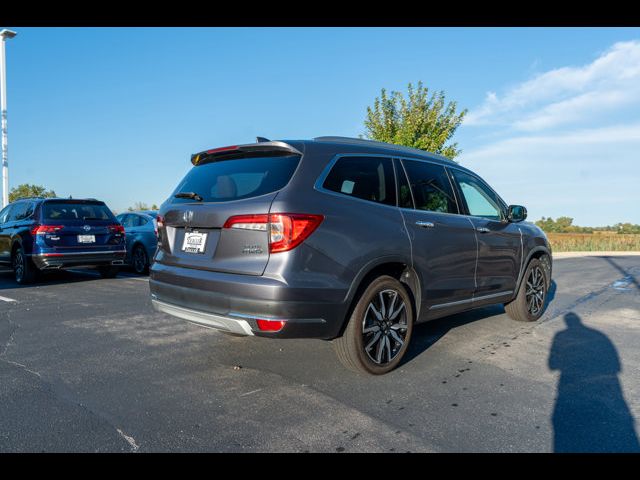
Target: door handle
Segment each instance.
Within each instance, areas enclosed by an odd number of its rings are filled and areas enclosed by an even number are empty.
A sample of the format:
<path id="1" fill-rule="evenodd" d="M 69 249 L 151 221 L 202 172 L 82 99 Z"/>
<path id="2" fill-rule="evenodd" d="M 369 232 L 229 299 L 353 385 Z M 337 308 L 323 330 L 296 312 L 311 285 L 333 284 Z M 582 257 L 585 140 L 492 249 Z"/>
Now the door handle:
<path id="1" fill-rule="evenodd" d="M 435 226 L 434 223 L 426 221 L 416 221 L 415 224 L 423 228 L 432 228 Z"/>
<path id="2" fill-rule="evenodd" d="M 490 229 L 485 227 L 478 227 L 476 230 L 481 233 L 486 233 L 490 232 Z"/>

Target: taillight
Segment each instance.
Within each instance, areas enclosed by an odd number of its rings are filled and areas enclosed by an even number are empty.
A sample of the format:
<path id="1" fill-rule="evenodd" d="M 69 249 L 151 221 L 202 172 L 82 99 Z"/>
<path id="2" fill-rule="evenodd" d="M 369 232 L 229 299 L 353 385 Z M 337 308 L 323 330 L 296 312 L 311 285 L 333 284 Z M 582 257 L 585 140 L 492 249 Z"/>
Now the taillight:
<path id="1" fill-rule="evenodd" d="M 157 229 L 164 227 L 164 217 L 161 215 L 157 215 L 156 220 L 156 225 Z"/>
<path id="2" fill-rule="evenodd" d="M 108 227 L 111 232 L 111 233 L 118 234 L 124 234 L 125 232 L 125 230 L 123 226 L 119 224 L 115 224 L 117 225 L 112 225 L 108 226 Z"/>
<path id="3" fill-rule="evenodd" d="M 249 230 L 266 231 L 269 220 L 269 215 L 265 214 L 260 214 L 258 215 L 241 215 L 230 217 L 223 226 L 223 228 L 228 228 Z"/>
<path id="4" fill-rule="evenodd" d="M 34 225 L 31 229 L 31 234 L 34 235 L 40 234 L 55 233 L 64 228 L 63 227 L 62 225 Z"/>
<path id="5" fill-rule="evenodd" d="M 269 249 L 270 253 L 274 253 L 288 251 L 294 248 L 304 241 L 320 224 L 325 218 L 321 215 L 286 213 L 277 213 L 273 214 L 243 215 L 230 217 L 223 226 L 223 228 L 262 231 L 268 232 L 269 236 Z"/>
<path id="6" fill-rule="evenodd" d="M 286 321 L 282 320 L 273 320 L 257 319 L 257 324 L 258 328 L 262 331 L 270 331 L 272 332 L 281 330 L 285 326 Z"/>

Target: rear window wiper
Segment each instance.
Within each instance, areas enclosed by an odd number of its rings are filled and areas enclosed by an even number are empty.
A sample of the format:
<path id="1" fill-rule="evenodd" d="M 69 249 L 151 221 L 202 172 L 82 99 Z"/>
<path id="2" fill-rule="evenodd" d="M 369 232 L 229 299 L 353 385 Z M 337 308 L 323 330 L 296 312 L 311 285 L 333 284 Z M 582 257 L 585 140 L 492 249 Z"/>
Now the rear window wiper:
<path id="1" fill-rule="evenodd" d="M 181 192 L 174 195 L 175 198 L 193 199 L 199 202 L 203 202 L 203 197 L 198 194 L 199 193 L 191 192 Z"/>
<path id="2" fill-rule="evenodd" d="M 104 218 L 99 217 L 87 216 L 83 216 L 83 220 L 104 220 Z"/>

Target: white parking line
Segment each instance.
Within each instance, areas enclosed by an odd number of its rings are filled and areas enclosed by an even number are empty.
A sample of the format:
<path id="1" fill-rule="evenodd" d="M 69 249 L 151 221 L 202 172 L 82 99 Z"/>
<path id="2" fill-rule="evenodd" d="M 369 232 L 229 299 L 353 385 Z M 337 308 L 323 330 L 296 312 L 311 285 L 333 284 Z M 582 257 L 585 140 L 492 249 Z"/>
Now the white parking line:
<path id="1" fill-rule="evenodd" d="M 0 300 L 7 302 L 13 302 L 17 303 L 17 300 L 6 297 L 0 296 Z"/>

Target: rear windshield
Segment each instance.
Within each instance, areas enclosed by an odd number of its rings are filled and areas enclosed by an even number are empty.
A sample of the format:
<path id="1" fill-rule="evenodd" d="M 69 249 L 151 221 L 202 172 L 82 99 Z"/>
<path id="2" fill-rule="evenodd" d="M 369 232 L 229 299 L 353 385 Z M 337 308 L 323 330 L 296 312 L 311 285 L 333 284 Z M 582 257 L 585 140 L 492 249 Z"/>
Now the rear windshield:
<path id="1" fill-rule="evenodd" d="M 300 160 L 300 155 L 287 155 L 285 156 L 275 156 L 244 158 L 218 161 L 197 166 L 192 168 L 172 194 L 173 198 L 178 193 L 182 192 L 186 193 L 191 192 L 200 195 L 204 202 L 219 202 L 250 198 L 270 193 L 281 189 L 288 183 Z M 191 199 L 171 198 L 173 203 L 187 203 L 195 201 Z"/>
<path id="2" fill-rule="evenodd" d="M 47 220 L 101 220 L 115 220 L 113 214 L 105 204 L 100 204 L 73 202 L 45 202 L 42 207 L 43 211 L 43 217 Z"/>

